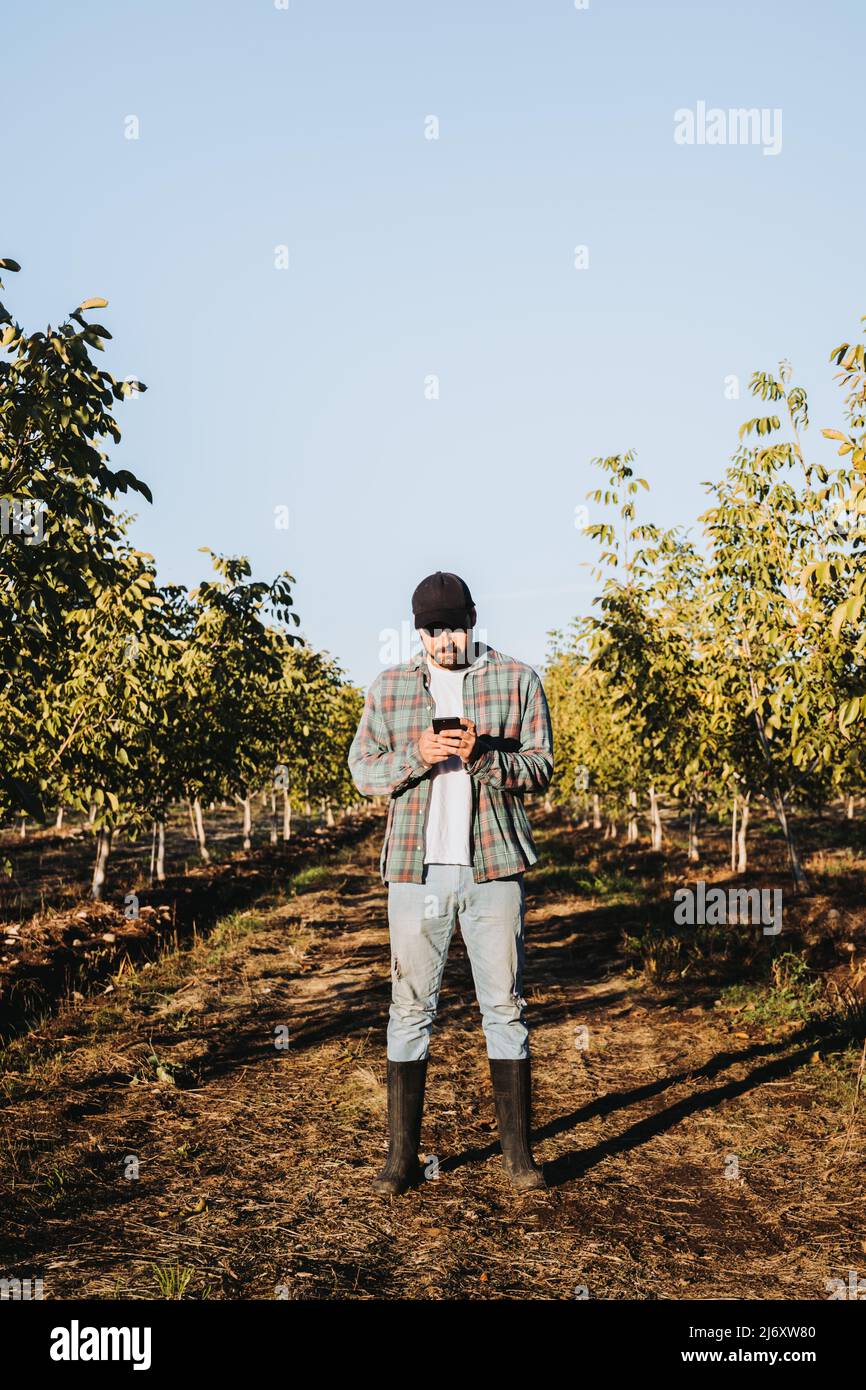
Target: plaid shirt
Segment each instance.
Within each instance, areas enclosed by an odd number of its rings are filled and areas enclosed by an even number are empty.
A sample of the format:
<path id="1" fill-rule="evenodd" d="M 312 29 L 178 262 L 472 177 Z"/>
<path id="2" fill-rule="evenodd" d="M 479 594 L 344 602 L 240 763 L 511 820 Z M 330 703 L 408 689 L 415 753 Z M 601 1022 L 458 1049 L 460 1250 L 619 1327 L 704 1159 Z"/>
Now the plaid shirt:
<path id="1" fill-rule="evenodd" d="M 546 790 L 553 772 L 553 741 L 549 711 L 541 680 L 533 668 L 479 642 L 480 656 L 467 668 L 463 686 L 464 715 L 475 723 L 479 738 L 473 758 L 465 764 L 472 786 L 471 854 L 475 881 L 487 881 L 525 870 L 538 860 L 524 805 L 524 794 Z M 374 679 L 347 759 L 352 776 L 361 794 L 391 797 L 380 863 L 381 880 L 422 882 L 431 769 L 422 761 L 416 741 L 435 715 L 425 651 L 420 650 L 409 661 L 383 671 Z"/>

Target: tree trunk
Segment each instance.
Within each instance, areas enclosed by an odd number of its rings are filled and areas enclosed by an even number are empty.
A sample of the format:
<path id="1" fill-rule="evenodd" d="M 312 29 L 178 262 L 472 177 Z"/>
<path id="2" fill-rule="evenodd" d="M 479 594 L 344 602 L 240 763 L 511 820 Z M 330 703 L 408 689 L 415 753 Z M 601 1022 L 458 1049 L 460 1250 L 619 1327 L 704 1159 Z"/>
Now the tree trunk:
<path id="1" fill-rule="evenodd" d="M 276 794 L 273 789 L 270 794 L 271 804 L 270 839 L 270 844 L 275 846 L 278 842 L 278 832 Z"/>
<path id="2" fill-rule="evenodd" d="M 796 894 L 809 894 L 811 889 L 801 863 L 796 843 L 788 820 L 783 796 L 777 782 L 771 780 L 771 800 L 784 835 Z M 751 693 L 755 705 L 754 716 L 760 744 L 768 770 L 773 766 L 769 748 L 769 744 L 759 706 L 756 684 L 751 663 L 751 655 L 748 640 L 743 638 L 743 649 L 747 660 Z"/>
<path id="3" fill-rule="evenodd" d="M 152 841 L 150 867 L 150 882 L 153 883 L 155 876 L 158 881 L 163 882 L 165 878 L 164 865 L 165 833 L 165 820 L 154 818 L 152 826 Z"/>
<path id="4" fill-rule="evenodd" d="M 700 861 L 699 825 L 700 805 L 693 796 L 689 803 L 688 851 L 687 858 L 689 863 L 695 863 Z"/>
<path id="5" fill-rule="evenodd" d="M 738 803 L 738 793 L 735 791 L 733 799 L 732 814 L 731 842 L 730 857 L 730 867 L 732 873 L 736 871 L 737 837 Z"/>
<path id="6" fill-rule="evenodd" d="M 165 819 L 160 819 L 157 823 L 156 827 L 157 833 L 156 856 L 155 868 L 157 881 L 164 882 L 165 878 Z"/>
<path id="7" fill-rule="evenodd" d="M 784 836 L 788 853 L 790 867 L 794 883 L 795 893 L 807 895 L 811 892 L 811 887 L 802 865 L 793 832 L 789 823 L 783 797 L 778 785 L 774 783 L 771 788 L 772 802 Z"/>
<path id="8" fill-rule="evenodd" d="M 602 822 L 599 793 L 595 792 L 592 795 L 592 821 L 593 829 L 598 830 L 602 829 Z"/>
<path id="9" fill-rule="evenodd" d="M 111 847 L 113 833 L 111 828 L 103 828 L 97 834 L 97 850 L 92 883 L 92 898 L 99 902 L 102 898 L 102 892 L 106 874 L 106 867 Z"/>
<path id="10" fill-rule="evenodd" d="M 60 831 L 63 827 L 64 808 L 62 806 L 57 809 L 55 824 L 55 830 Z"/>
<path id="11" fill-rule="evenodd" d="M 202 810 L 200 801 L 197 796 L 193 803 L 195 837 L 198 844 L 201 860 L 206 863 L 210 862 L 210 855 L 206 845 L 206 837 L 203 822 Z"/>
<path id="12" fill-rule="evenodd" d="M 198 836 L 193 803 L 192 799 L 188 799 L 187 803 L 189 815 L 191 835 L 194 840 L 198 840 Z"/>
<path id="13" fill-rule="evenodd" d="M 325 804 L 325 823 L 327 827 L 333 827 L 335 823 L 332 806 L 329 800 Z"/>
<path id="14" fill-rule="evenodd" d="M 243 808 L 243 847 L 245 851 L 251 849 L 251 797 L 248 795 L 241 799 L 241 803 Z"/>
<path id="15" fill-rule="evenodd" d="M 95 821 L 96 811 L 95 803 L 91 801 L 89 808 L 87 823 L 88 826 L 93 826 Z"/>
<path id="16" fill-rule="evenodd" d="M 747 834 L 749 822 L 751 792 L 747 791 L 743 797 L 739 829 L 737 839 L 737 862 L 736 869 L 739 874 L 746 874 L 748 867 L 748 857 Z"/>
<path id="17" fill-rule="evenodd" d="M 853 795 L 849 793 L 846 797 L 846 819 L 851 820 L 854 818 L 855 803 Z"/>
<path id="18" fill-rule="evenodd" d="M 23 816 L 21 821 L 20 832 L 20 837 L 22 840 L 26 839 L 26 816 Z"/>
<path id="19" fill-rule="evenodd" d="M 291 834 L 292 808 L 288 789 L 283 788 L 283 826 L 282 837 L 284 842 L 289 841 Z"/>
<path id="20" fill-rule="evenodd" d="M 653 851 L 661 851 L 663 842 L 662 826 L 656 793 L 654 785 L 650 785 L 649 791 L 651 822 L 651 846 Z"/>
<path id="21" fill-rule="evenodd" d="M 629 790 L 627 827 L 626 842 L 630 844 L 636 842 L 638 838 L 637 803 L 637 791 L 633 788 Z"/>

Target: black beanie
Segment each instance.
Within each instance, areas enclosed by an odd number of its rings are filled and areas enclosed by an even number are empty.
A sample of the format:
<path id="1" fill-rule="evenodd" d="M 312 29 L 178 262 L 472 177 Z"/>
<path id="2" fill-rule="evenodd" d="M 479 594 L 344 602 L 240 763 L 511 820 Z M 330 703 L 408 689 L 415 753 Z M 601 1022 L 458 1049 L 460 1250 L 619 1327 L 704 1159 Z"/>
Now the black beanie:
<path id="1" fill-rule="evenodd" d="M 415 628 L 428 627 L 469 627 L 471 610 L 474 606 L 474 600 L 464 580 L 454 573 L 437 571 L 421 581 L 412 594 L 412 606 Z"/>

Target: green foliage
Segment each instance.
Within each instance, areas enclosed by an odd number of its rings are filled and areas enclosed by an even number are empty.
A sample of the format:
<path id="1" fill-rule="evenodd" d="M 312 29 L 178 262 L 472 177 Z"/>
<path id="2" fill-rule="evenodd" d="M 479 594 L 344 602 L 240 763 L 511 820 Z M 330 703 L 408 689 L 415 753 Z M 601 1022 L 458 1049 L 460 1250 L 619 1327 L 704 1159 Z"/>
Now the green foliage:
<path id="1" fill-rule="evenodd" d="M 134 549 L 125 537 L 129 518 L 115 509 L 119 494 L 133 491 L 150 500 L 149 488 L 128 471 L 110 466 L 106 446 L 120 443 L 113 407 L 144 387 L 96 368 L 92 354 L 102 350 L 111 333 L 84 316 L 107 302 L 94 297 L 81 303 L 58 329 L 27 334 L 0 304 L 0 494 L 4 523 L 0 541 L 0 816 L 26 815 L 42 820 L 60 807 L 86 813 L 104 861 L 116 831 L 138 833 L 149 821 L 161 822 L 173 801 L 243 799 L 258 791 L 284 788 L 286 795 L 349 804 L 357 797 L 347 767 L 348 748 L 360 715 L 362 696 L 327 653 L 314 652 L 299 634 L 292 596 L 293 576 L 285 571 L 270 583 L 253 578 L 247 559 L 209 554 L 215 573 L 190 593 L 180 586 L 160 586 L 152 557 Z M 6 258 L 0 270 L 16 272 L 18 263 Z"/>
<path id="2" fill-rule="evenodd" d="M 679 532 L 639 521 L 636 497 L 648 484 L 635 475 L 633 452 L 593 460 L 605 475 L 604 485 L 587 494 L 596 506 L 614 513 L 583 528 L 599 544 L 597 612 L 575 626 L 568 643 L 555 632 L 546 671 L 558 754 L 554 790 L 560 801 L 572 796 L 576 776 L 604 803 L 608 815 L 622 814 L 626 787 L 632 800 L 661 791 L 695 805 L 723 804 L 746 793 L 766 797 L 777 813 L 797 889 L 808 889 L 788 812 L 791 806 L 864 790 L 862 722 L 866 711 L 866 567 L 863 562 L 866 531 L 866 376 L 863 347 L 844 344 L 832 353 L 844 391 L 847 430 L 825 429 L 824 435 L 837 441 L 847 466 L 836 470 L 807 459 L 802 438 L 810 423 L 806 391 L 793 382 L 790 363 L 753 375 L 749 390 L 773 412 L 748 419 L 740 429 L 738 448 L 719 482 L 705 484 L 711 496 L 699 548 Z"/>
<path id="3" fill-rule="evenodd" d="M 744 983 L 731 986 L 722 992 L 719 1008 L 735 1010 L 743 1021 L 766 1024 L 776 1024 L 794 1021 L 807 1022 L 818 1016 L 821 1000 L 821 983 L 802 958 L 794 953 L 786 951 L 772 962 L 769 989 L 762 983 L 757 985 Z"/>

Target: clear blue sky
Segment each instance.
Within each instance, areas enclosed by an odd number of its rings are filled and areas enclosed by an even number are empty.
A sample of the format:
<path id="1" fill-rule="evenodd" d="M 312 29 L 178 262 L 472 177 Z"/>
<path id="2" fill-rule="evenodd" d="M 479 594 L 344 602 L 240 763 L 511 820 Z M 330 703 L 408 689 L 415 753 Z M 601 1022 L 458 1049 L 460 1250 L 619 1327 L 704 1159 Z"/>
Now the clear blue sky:
<path id="1" fill-rule="evenodd" d="M 824 457 L 819 428 L 839 418 L 828 353 L 866 314 L 862 108 L 865 9 L 853 0 L 768 0 L 713 4 L 554 0 L 290 1 L 285 11 L 267 0 L 153 0 L 147 4 L 46 2 L 9 7 L 4 16 L 4 188 L 0 250 L 24 266 L 7 284 L 6 300 L 28 328 L 55 321 L 89 294 L 110 299 L 100 317 L 115 335 L 105 362 L 118 376 L 139 375 L 149 392 L 119 410 L 123 441 L 112 457 L 151 483 L 155 505 L 136 504 L 135 542 L 156 555 L 163 579 L 195 584 L 207 567 L 198 547 L 248 554 L 259 577 L 291 570 L 304 634 L 365 686 L 380 669 L 380 631 L 409 621 L 411 589 L 436 568 L 461 572 L 477 597 L 480 624 L 495 647 L 540 666 L 549 633 L 588 607 L 593 546 L 574 528 L 574 510 L 594 483 L 590 458 L 634 446 L 652 489 L 646 516 L 667 524 L 692 521 L 705 503 L 700 481 L 720 475 L 749 409 L 748 374 L 788 356 L 812 397 L 814 450 Z M 782 153 L 767 157 L 757 145 L 676 145 L 673 112 L 698 105 L 782 109 Z M 738 373 L 744 397 L 726 400 L 724 378 Z M 575 245 L 589 246 L 589 269 L 574 269 Z M 275 529 L 274 507 L 290 507 L 290 529 Z M 440 399 L 425 400 L 425 376 L 439 377 Z M 427 116 L 439 118 L 439 140 L 424 139 Z M 278 245 L 289 247 L 289 270 L 274 268 Z M 139 139 L 125 139 L 126 117 L 138 118 Z"/>

